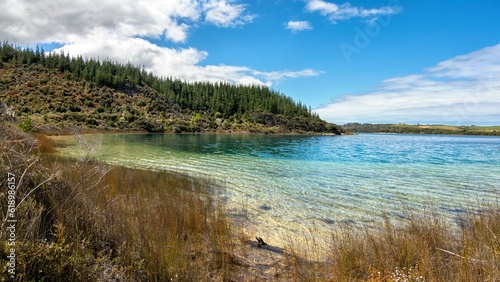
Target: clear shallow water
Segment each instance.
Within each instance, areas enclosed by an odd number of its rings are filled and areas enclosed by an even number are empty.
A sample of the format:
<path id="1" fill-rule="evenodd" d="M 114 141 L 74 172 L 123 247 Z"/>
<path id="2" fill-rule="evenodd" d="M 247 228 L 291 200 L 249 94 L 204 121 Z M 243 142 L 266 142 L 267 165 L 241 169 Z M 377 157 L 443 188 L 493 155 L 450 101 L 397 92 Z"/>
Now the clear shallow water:
<path id="1" fill-rule="evenodd" d="M 136 167 L 173 170 L 199 176 L 214 178 L 223 182 L 227 188 L 227 205 L 234 216 L 244 211 L 248 221 L 258 224 L 260 231 L 278 236 L 315 229 L 326 231 L 339 224 L 368 225 L 377 220 L 385 213 L 395 218 L 404 218 L 410 208 L 418 210 L 430 206 L 452 217 L 467 208 L 474 207 L 485 200 L 491 202 L 500 200 L 500 137 L 439 136 L 435 135 L 396 135 L 366 134 L 354 136 L 286 136 L 264 135 L 168 134 L 164 135 L 142 134 L 105 134 L 96 136 L 103 147 L 96 157 L 106 162 Z M 61 149 L 63 154 L 74 154 L 77 150 L 73 145 Z"/>

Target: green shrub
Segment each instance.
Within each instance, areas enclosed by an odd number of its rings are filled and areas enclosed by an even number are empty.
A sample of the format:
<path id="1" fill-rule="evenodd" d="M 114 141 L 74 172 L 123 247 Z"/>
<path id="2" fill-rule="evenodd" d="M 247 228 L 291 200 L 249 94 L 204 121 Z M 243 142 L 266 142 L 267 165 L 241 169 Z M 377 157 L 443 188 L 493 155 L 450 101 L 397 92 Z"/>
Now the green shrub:
<path id="1" fill-rule="evenodd" d="M 94 110 L 98 113 L 102 113 L 105 112 L 105 108 L 101 106 L 99 106 Z"/>
<path id="2" fill-rule="evenodd" d="M 70 104 L 68 108 L 71 112 L 80 112 L 81 110 L 79 107 L 73 104 Z"/>
<path id="3" fill-rule="evenodd" d="M 21 130 L 25 132 L 32 132 L 35 128 L 32 120 L 30 120 L 32 119 L 28 117 L 26 118 L 25 118 L 21 121 L 20 121 L 18 125 Z"/>
<path id="4" fill-rule="evenodd" d="M 141 128 L 149 132 L 163 132 L 164 130 L 163 124 L 153 120 L 147 119 L 140 119 L 133 123 L 133 126 L 136 126 Z"/>
<path id="5" fill-rule="evenodd" d="M 86 125 L 93 126 L 97 126 L 98 124 L 97 120 L 93 119 L 95 118 L 90 117 L 86 117 L 85 122 Z"/>

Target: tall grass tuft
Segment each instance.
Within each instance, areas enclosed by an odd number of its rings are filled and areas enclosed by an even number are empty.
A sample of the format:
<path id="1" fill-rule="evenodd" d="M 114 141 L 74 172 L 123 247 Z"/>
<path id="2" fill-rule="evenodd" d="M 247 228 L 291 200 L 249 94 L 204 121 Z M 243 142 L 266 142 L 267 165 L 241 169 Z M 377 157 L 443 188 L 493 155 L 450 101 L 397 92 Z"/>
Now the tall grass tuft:
<path id="1" fill-rule="evenodd" d="M 459 218 L 459 225 L 437 212 L 425 211 L 411 214 L 401 222 L 391 222 L 386 216 L 379 228 L 355 228 L 351 226 L 344 226 L 332 232 L 329 255 L 312 273 L 303 269 L 312 269 L 309 261 L 295 259 L 289 265 L 292 270 L 292 278 L 297 281 L 498 281 L 500 277 L 500 209 L 497 204 L 484 204 L 481 209 L 471 211 Z"/>

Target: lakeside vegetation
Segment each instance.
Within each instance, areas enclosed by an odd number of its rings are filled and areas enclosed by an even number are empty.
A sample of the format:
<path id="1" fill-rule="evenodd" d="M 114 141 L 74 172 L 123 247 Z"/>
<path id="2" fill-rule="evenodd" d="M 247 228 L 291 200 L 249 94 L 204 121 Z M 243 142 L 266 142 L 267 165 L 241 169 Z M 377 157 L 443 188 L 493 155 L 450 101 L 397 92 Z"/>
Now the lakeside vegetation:
<path id="1" fill-rule="evenodd" d="M 86 154 L 81 160 L 60 159 L 53 155 L 54 143 L 44 135 L 31 136 L 2 124 L 1 128 L 0 153 L 1 186 L 6 188 L 7 174 L 15 175 L 16 191 L 16 206 L 15 213 L 17 221 L 15 232 L 16 281 L 108 281 L 116 279 L 123 281 L 162 281 L 225 280 L 231 264 L 226 263 L 224 255 L 229 247 L 229 227 L 221 203 L 217 201 L 218 186 L 208 180 L 196 179 L 177 174 L 108 166 L 93 161 L 92 143 L 84 139 L 78 140 Z M 6 266 L 10 247 L 4 239 L 7 234 L 2 234 L 0 257 L 2 277 L 9 277 Z M 7 223 L 7 193 L 2 190 L 0 197 L 2 209 L 2 232 Z"/>
<path id="2" fill-rule="evenodd" d="M 0 159 L 1 187 L 7 187 L 7 173 L 16 175 L 16 281 L 108 281 L 118 279 L 122 281 L 496 281 L 500 276 L 500 203 L 485 204 L 480 208 L 458 215 L 455 224 L 430 210 L 408 215 L 398 223 L 383 218 L 377 228 L 358 228 L 348 225 L 339 225 L 328 238 L 323 238 L 311 231 L 313 241 L 307 241 L 304 248 L 294 241 L 284 246 L 258 246 L 253 238 L 261 235 L 268 243 L 273 241 L 264 234 L 245 234 L 239 224 L 233 222 L 225 209 L 220 197 L 221 187 L 215 182 L 162 171 L 152 171 L 108 166 L 94 161 L 92 140 L 76 137 L 87 154 L 79 160 L 60 159 L 54 154 L 55 144 L 46 136 L 28 134 L 19 130 L 15 124 L 0 121 Z M 5 239 L 6 234 L 1 234 L 0 263 L 5 266 L 0 270 L 3 277 L 9 277 L 7 265 L 10 247 Z M 7 216 L 7 193 L 3 189 L 0 194 L 2 226 L 3 232 Z"/>
<path id="3" fill-rule="evenodd" d="M 439 125 L 419 125 L 397 124 L 373 124 L 349 123 L 342 126 L 345 130 L 353 132 L 378 133 L 395 133 L 418 134 L 437 134 L 460 135 L 481 135 L 500 136 L 500 126 L 461 126 Z"/>
<path id="4" fill-rule="evenodd" d="M 23 48 L 4 42 L 0 47 L 0 111 L 14 113 L 18 119 L 31 125 L 30 129 L 40 132 L 59 131 L 63 129 L 75 128 L 95 130 L 141 130 L 151 132 L 196 132 L 207 131 L 216 132 L 321 133 L 341 134 L 343 130 L 338 126 L 322 120 L 309 107 L 279 92 L 260 85 L 238 85 L 222 82 L 190 82 L 170 77 L 158 77 L 142 68 L 128 64 L 120 64 L 106 59 L 100 61 L 93 58 L 73 57 L 63 53 L 45 53 L 43 49 Z"/>

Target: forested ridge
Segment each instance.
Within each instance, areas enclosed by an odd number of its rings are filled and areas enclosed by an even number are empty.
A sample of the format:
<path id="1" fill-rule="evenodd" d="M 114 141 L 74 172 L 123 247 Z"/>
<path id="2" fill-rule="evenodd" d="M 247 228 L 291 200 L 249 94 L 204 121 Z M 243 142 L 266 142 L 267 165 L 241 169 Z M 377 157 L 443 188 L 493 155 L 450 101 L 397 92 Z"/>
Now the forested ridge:
<path id="1" fill-rule="evenodd" d="M 41 48 L 23 48 L 4 42 L 0 49 L 0 99 L 4 107 L 14 107 L 19 118 L 29 116 L 37 127 L 49 126 L 58 127 L 78 126 L 91 128 L 140 129 L 157 132 L 170 131 L 239 131 L 262 132 L 311 132 L 340 134 L 342 129 L 335 125 L 323 121 L 304 104 L 296 101 L 279 92 L 260 85 L 236 85 L 224 82 L 190 82 L 170 77 L 159 77 L 136 66 L 114 62 L 107 59 L 100 61 L 93 58 L 73 57 L 64 53 L 47 53 Z"/>

